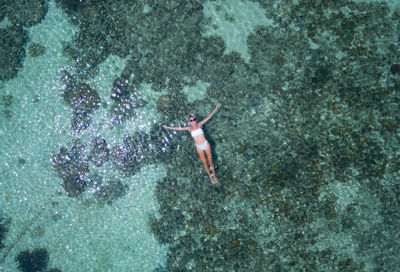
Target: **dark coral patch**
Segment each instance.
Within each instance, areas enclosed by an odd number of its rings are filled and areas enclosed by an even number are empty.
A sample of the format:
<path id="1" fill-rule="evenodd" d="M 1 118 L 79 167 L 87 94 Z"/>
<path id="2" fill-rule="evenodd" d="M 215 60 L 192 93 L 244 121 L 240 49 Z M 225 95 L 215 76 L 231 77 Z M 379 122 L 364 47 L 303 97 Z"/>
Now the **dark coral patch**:
<path id="1" fill-rule="evenodd" d="M 39 23 L 43 20 L 47 13 L 48 7 L 47 0 L 16 0 L 14 1 L 5 1 L 8 3 L 5 5 L 6 15 L 10 20 L 10 21 L 16 25 L 26 27 L 30 27 Z"/>
<path id="2" fill-rule="evenodd" d="M 82 83 L 75 84 L 75 80 L 71 80 L 63 94 L 64 99 L 73 110 L 72 127 L 75 131 L 82 131 L 88 128 L 90 124 L 91 120 L 90 114 L 100 107 L 101 101 L 99 96 L 96 90 L 92 89 L 88 84 Z"/>
<path id="3" fill-rule="evenodd" d="M 393 64 L 392 66 L 391 64 L 390 70 L 392 74 L 400 74 L 400 64 Z"/>
<path id="4" fill-rule="evenodd" d="M 96 90 L 93 89 L 88 85 L 84 83 L 79 84 L 70 86 L 65 90 L 64 95 L 65 100 L 71 108 L 73 108 L 74 112 L 78 114 L 87 114 L 91 113 L 101 105 L 100 98 Z"/>
<path id="5" fill-rule="evenodd" d="M 89 160 L 94 163 L 95 166 L 101 166 L 106 162 L 109 160 L 109 153 L 110 151 L 107 145 L 107 144 L 106 140 L 99 137 L 97 137 L 91 140 L 91 151 L 89 156 Z"/>
<path id="6" fill-rule="evenodd" d="M 9 80 L 15 77 L 22 66 L 23 60 L 25 56 L 25 51 L 24 46 L 28 40 L 28 36 L 25 30 L 21 27 L 13 26 L 8 26 L 10 27 L 0 28 L 0 80 Z"/>
<path id="7" fill-rule="evenodd" d="M 78 196 L 83 193 L 89 181 L 88 176 L 89 172 L 89 168 L 87 160 L 81 155 L 83 146 L 79 145 L 79 142 L 74 142 L 69 150 L 64 147 L 61 148 L 58 154 L 54 154 L 52 160 L 54 170 L 57 172 L 64 182 L 63 187 L 69 197 L 74 197 Z"/>
<path id="8" fill-rule="evenodd" d="M 10 220 L 8 220 L 2 217 L 1 213 L 0 215 L 0 250 L 5 247 L 4 246 L 3 242 L 5 238 L 7 233 L 8 233 L 8 228 L 7 226 L 10 222 Z"/>
<path id="9" fill-rule="evenodd" d="M 47 267 L 49 260 L 49 254 L 47 250 L 43 248 L 37 248 L 32 251 L 32 252 L 28 250 L 20 252 L 16 257 L 15 259 L 18 263 L 18 269 L 22 272 L 40 272 L 44 271 Z"/>
<path id="10" fill-rule="evenodd" d="M 35 57 L 37 57 L 43 55 L 45 52 L 46 47 L 42 45 L 37 43 L 31 43 L 28 48 L 28 52 L 30 56 Z"/>
<path id="11" fill-rule="evenodd" d="M 139 107 L 143 107 L 147 103 L 141 99 L 137 95 L 136 86 L 133 82 L 128 79 L 130 75 L 128 71 L 125 76 L 124 71 L 122 76 L 114 80 L 113 85 L 111 92 L 110 98 L 114 101 L 111 108 L 111 114 L 114 122 L 118 124 L 135 116 L 136 116 L 136 111 Z"/>
<path id="12" fill-rule="evenodd" d="M 1 2 L 0 5 L 0 22 L 4 19 L 5 15 L 5 12 L 4 3 Z"/>
<path id="13" fill-rule="evenodd" d="M 8 94 L 4 94 L 6 95 L 3 95 L 2 100 L 3 104 L 7 107 L 11 105 L 13 101 L 13 96 Z"/>
<path id="14" fill-rule="evenodd" d="M 160 131 L 153 130 L 149 133 L 145 133 L 141 132 L 131 136 L 129 135 L 124 135 L 123 143 L 113 147 L 110 152 L 110 161 L 125 175 L 134 175 L 140 168 L 140 167 L 146 164 L 156 163 L 157 161 L 165 159 L 168 155 L 170 150 L 169 146 L 174 145 L 174 140 L 169 136 L 164 134 Z"/>
<path id="15" fill-rule="evenodd" d="M 128 190 L 128 186 L 127 186 L 120 181 L 121 180 L 112 179 L 106 184 L 102 184 L 96 192 L 95 194 L 95 198 L 102 204 L 106 204 L 111 205 L 113 201 L 125 195 Z"/>
<path id="16" fill-rule="evenodd" d="M 77 0 L 56 0 L 56 2 L 66 13 L 70 15 L 76 12 L 80 9 L 84 7 L 85 7 L 85 2 L 87 1 Z"/>

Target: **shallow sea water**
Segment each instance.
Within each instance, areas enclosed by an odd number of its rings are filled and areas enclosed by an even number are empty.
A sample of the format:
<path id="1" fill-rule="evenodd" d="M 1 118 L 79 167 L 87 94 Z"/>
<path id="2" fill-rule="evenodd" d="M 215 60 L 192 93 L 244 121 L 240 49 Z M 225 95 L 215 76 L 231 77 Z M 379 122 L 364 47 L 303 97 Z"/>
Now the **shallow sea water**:
<path id="1" fill-rule="evenodd" d="M 44 247 L 50 255 L 45 271 L 55 268 L 65 271 L 396 271 L 400 266 L 399 222 L 400 155 L 399 72 L 400 54 L 390 47 L 398 42 L 400 5 L 395 1 L 367 1 L 371 6 L 388 3 L 387 26 L 383 31 L 382 41 L 365 48 L 358 44 L 371 22 L 367 19 L 340 25 L 335 29 L 319 29 L 305 20 L 314 16 L 299 8 L 299 15 L 293 10 L 304 1 L 188 1 L 186 6 L 178 1 L 169 1 L 165 7 L 153 1 L 124 2 L 122 7 L 110 4 L 101 16 L 87 6 L 80 9 L 80 1 L 47 1 L 48 11 L 41 23 L 25 28 L 30 39 L 24 46 L 26 55 L 16 77 L 0 82 L 0 193 L 0 222 L 6 229 L 0 251 L 0 271 L 19 271 L 16 258 L 20 252 Z M 96 136 L 105 139 L 108 148 L 121 147 L 123 155 L 110 152 L 113 157 L 99 167 L 89 162 L 91 181 L 100 176 L 104 185 L 119 179 L 126 191 L 114 198 L 113 191 L 104 203 L 96 194 L 102 187 L 91 184 L 77 197 L 69 197 L 52 162 L 53 155 L 77 139 L 83 145 L 80 150 L 88 161 L 91 142 Z M 219 184 L 211 187 L 188 134 L 162 131 L 159 126 L 183 124 L 193 108 L 204 118 L 217 102 L 224 105 L 205 127 L 205 131 L 213 150 Z M 70 127 L 75 113 L 61 94 L 69 88 L 66 71 L 97 91 L 101 105 L 90 113 L 90 125 L 80 131 Z M 117 125 L 110 110 L 117 104 L 111 94 L 117 78 L 129 81 L 132 95 L 144 105 L 130 104 L 122 110 L 128 117 Z M 106 42 L 109 51 L 119 42 L 129 44 L 127 53 L 108 52 L 104 57 L 96 47 Z M 341 7 L 324 10 L 328 19 L 340 14 L 348 20 L 351 8 L 341 2 Z M 109 30 L 102 19 L 87 19 L 88 28 L 82 27 L 85 16 L 100 17 L 109 12 L 119 15 L 107 17 L 116 29 Z M 144 139 L 133 147 L 126 135 L 153 135 L 150 146 Z M 340 87 L 346 90 L 333 90 L 342 77 L 340 69 L 355 73 L 353 86 L 347 77 Z M 37 43 L 45 47 L 45 53 L 33 58 L 28 52 L 28 45 Z M 355 52 L 365 52 L 377 65 L 365 64 L 363 53 L 358 57 L 348 56 Z M 342 45 L 340 40 L 349 32 L 355 37 L 351 45 Z M 0 25 L 3 29 L 14 24 L 6 15 Z M 180 27 L 186 24 L 195 26 L 195 42 L 190 31 Z M 352 87 L 369 91 L 351 97 Z M 133 164 L 126 150 L 138 150 Z M 66 53 L 65 47 L 72 44 L 79 53 Z M 367 98 L 381 94 L 376 106 Z M 364 66 L 371 70 L 364 72 L 349 67 Z M 131 37 L 126 25 L 136 26 Z M 76 38 L 88 40 L 86 49 Z M 300 94 L 299 89 L 309 90 L 312 95 Z M 12 95 L 12 103 L 6 104 L 6 95 Z M 188 42 L 180 40 L 182 33 L 187 36 Z M 92 33 L 97 21 L 100 31 Z M 321 58 L 328 63 L 327 68 L 320 64 Z"/>
<path id="2" fill-rule="evenodd" d="M 63 83 L 60 79 L 62 69 L 70 69 L 66 57 L 62 55 L 62 43 L 71 40 L 77 28 L 68 22 L 66 15 L 50 0 L 49 12 L 40 24 L 29 29 L 29 36 L 32 41 L 45 45 L 47 51 L 44 55 L 34 58 L 27 55 L 22 68 L 17 77 L 2 84 L 2 93 L 13 94 L 13 105 L 9 108 L 14 113 L 10 121 L 2 115 L 1 122 L 1 196 L 1 212 L 12 218 L 1 260 L 2 271 L 18 271 L 14 259 L 18 252 L 39 247 L 47 248 L 50 253 L 49 268 L 56 267 L 64 271 L 150 271 L 156 267 L 165 264 L 166 247 L 158 245 L 146 226 L 148 212 L 156 212 L 158 205 L 153 196 L 154 184 L 166 174 L 162 165 L 151 165 L 142 168 L 137 175 L 124 179 L 124 183 L 129 186 L 129 193 L 112 207 L 106 206 L 99 208 L 81 205 L 83 201 L 67 197 L 62 191 L 61 181 L 56 172 L 52 170 L 51 155 L 74 136 L 70 126 L 71 111 L 64 102 L 60 92 L 63 88 Z M 102 135 L 110 145 L 121 141 L 122 133 L 131 133 L 140 127 L 144 127 L 158 115 L 149 107 L 147 111 L 139 113 L 143 118 L 126 124 L 120 131 L 112 130 L 105 111 L 97 113 L 94 119 L 98 121 L 80 138 L 87 143 L 93 136 Z M 113 80 L 124 67 L 124 60 L 111 56 L 100 66 L 99 73 L 88 82 L 99 91 L 102 101 L 109 102 L 109 91 Z M 104 166 L 96 170 L 108 177 L 114 176 L 119 177 L 119 173 L 111 166 Z M 142 87 L 145 95 L 151 96 L 151 88 Z M 24 164 L 19 163 L 18 159 L 24 159 Z"/>

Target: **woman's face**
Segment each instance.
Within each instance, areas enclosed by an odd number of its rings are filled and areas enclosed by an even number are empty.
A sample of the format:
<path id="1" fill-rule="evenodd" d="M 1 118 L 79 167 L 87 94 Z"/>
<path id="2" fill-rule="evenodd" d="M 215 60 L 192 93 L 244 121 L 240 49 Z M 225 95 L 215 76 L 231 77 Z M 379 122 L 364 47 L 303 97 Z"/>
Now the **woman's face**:
<path id="1" fill-rule="evenodd" d="M 192 126 L 196 124 L 196 117 L 195 116 L 191 116 L 189 119 L 190 126 L 191 124 Z"/>

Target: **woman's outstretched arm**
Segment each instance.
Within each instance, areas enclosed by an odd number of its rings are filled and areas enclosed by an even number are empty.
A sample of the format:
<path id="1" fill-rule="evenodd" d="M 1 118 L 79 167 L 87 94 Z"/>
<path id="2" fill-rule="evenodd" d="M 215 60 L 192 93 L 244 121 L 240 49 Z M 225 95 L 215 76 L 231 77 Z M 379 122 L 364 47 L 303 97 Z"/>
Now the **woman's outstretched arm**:
<path id="1" fill-rule="evenodd" d="M 166 129 L 177 130 L 188 130 L 191 128 L 189 127 L 172 127 L 164 125 L 162 127 Z"/>
<path id="2" fill-rule="evenodd" d="M 199 125 L 202 125 L 210 119 L 220 107 L 221 105 L 222 104 L 217 104 L 216 108 L 203 120 L 199 122 Z"/>

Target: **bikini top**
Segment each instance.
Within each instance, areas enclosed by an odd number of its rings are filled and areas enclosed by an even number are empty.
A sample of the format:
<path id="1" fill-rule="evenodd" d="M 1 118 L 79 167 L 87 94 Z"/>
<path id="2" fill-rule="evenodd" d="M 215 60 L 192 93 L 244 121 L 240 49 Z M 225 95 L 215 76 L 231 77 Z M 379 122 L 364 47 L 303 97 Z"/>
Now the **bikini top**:
<path id="1" fill-rule="evenodd" d="M 193 131 L 191 131 L 191 133 L 192 137 L 193 137 L 197 136 L 201 134 L 204 134 L 203 130 L 200 128 L 198 129 L 197 129 Z"/>

